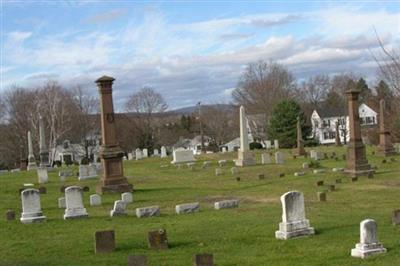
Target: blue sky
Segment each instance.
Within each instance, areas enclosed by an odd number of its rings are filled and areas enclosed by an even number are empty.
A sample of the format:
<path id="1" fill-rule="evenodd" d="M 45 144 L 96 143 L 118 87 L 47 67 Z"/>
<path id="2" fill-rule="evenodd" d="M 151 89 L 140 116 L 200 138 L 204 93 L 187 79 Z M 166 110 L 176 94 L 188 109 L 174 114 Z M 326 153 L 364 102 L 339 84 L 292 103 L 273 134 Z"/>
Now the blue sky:
<path id="1" fill-rule="evenodd" d="M 117 110 L 122 110 L 127 97 L 144 86 L 151 86 L 164 95 L 171 108 L 188 106 L 198 102 L 209 103 L 229 102 L 231 92 L 235 87 L 241 74 L 248 63 L 260 60 L 275 60 L 285 65 L 301 80 L 315 74 L 334 74 L 349 71 L 365 76 L 369 81 L 374 81 L 377 67 L 370 53 L 379 51 L 374 30 L 375 28 L 387 49 L 400 48 L 400 1 L 394 1 L 90 1 L 13 1 L 1 0 L 1 83 L 0 92 L 14 85 L 29 87 L 41 86 L 48 80 L 57 80 L 66 87 L 81 85 L 91 94 L 97 93 L 93 80 L 104 74 L 115 77 L 114 99 Z"/>

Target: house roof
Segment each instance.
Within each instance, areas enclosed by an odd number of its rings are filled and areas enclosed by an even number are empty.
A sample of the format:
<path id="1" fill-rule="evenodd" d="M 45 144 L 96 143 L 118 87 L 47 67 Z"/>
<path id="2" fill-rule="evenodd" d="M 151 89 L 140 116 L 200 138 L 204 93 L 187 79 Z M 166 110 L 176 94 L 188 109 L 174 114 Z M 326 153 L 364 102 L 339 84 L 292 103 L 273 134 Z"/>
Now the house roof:
<path id="1" fill-rule="evenodd" d="M 336 108 L 338 107 L 332 108 L 318 108 L 315 110 L 321 118 L 335 117 L 346 116 L 347 116 L 347 112 L 346 108 Z"/>

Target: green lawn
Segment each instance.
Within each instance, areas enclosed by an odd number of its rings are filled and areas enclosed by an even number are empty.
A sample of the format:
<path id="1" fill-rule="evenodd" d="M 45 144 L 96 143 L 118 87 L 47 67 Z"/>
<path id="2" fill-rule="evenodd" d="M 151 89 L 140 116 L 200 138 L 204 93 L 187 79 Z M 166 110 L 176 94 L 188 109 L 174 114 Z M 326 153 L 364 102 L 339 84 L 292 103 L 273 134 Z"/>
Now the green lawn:
<path id="1" fill-rule="evenodd" d="M 41 195 L 42 209 L 48 220 L 40 224 L 20 224 L 21 202 L 18 191 L 24 183 L 37 183 L 36 172 L 14 173 L 0 176 L 0 212 L 3 217 L 0 222 L 0 265 L 126 265 L 128 254 L 146 254 L 150 265 L 192 265 L 193 255 L 197 253 L 213 253 L 216 265 L 400 265 L 400 226 L 396 227 L 391 224 L 391 211 L 400 208 L 400 156 L 395 157 L 397 162 L 382 163 L 383 158 L 372 154 L 373 147 L 368 147 L 368 158 L 371 164 L 378 167 L 374 180 L 360 177 L 358 182 L 352 183 L 340 173 L 333 173 L 330 168 L 346 166 L 341 155 L 345 153 L 345 148 L 321 147 L 324 152 L 337 152 L 339 161 L 331 159 L 321 161 L 321 166 L 327 169 L 327 173 L 315 175 L 309 169 L 305 176 L 295 177 L 293 173 L 301 170 L 302 163 L 309 160 L 302 158 L 293 159 L 287 149 L 285 165 L 261 165 L 239 169 L 240 183 L 229 173 L 235 153 L 215 154 L 198 157 L 198 162 L 194 172 L 186 168 L 179 169 L 169 164 L 170 159 L 151 158 L 140 161 L 124 161 L 125 175 L 135 187 L 133 203 L 128 206 L 129 216 L 110 218 L 109 213 L 114 201 L 120 198 L 120 194 L 107 194 L 102 197 L 103 203 L 102 207 L 89 207 L 89 197 L 95 190 L 96 180 L 81 182 L 71 177 L 66 184 L 89 185 L 90 191 L 84 193 L 84 202 L 90 218 L 75 220 L 62 220 L 64 209 L 58 209 L 57 199 L 63 195 L 59 192 L 60 183 L 56 172 L 50 173 L 49 182 L 46 186 L 48 193 Z M 315 236 L 284 241 L 275 239 L 275 232 L 281 219 L 280 195 L 290 190 L 298 190 L 304 192 L 307 217 L 316 231 Z M 367 217 L 377 220 L 380 240 L 389 253 L 363 260 L 350 257 L 350 251 L 359 240 L 359 222 Z M 116 251 L 108 254 L 94 254 L 94 231 L 116 229 Z M 147 231 L 165 227 L 171 248 L 164 251 L 152 251 L 147 248 Z M 316 180 L 324 180 L 326 184 L 333 184 L 338 177 L 343 177 L 343 183 L 337 185 L 337 191 L 328 193 L 326 202 L 317 202 L 317 192 L 326 188 L 316 187 Z M 162 216 L 150 218 L 135 218 L 134 208 L 159 204 Z M 240 208 L 216 211 L 212 208 L 214 200 L 240 197 Z M 201 202 L 201 212 L 193 214 L 175 215 L 175 204 L 194 202 Z M 214 176 L 218 159 L 228 159 L 228 165 L 224 167 L 224 175 Z M 14 209 L 17 213 L 17 221 L 5 222 L 6 209 Z M 212 166 L 204 171 L 200 166 L 204 160 L 212 160 Z M 265 173 L 265 180 L 258 180 L 258 173 Z M 279 173 L 285 173 L 285 177 L 279 178 Z M 260 162 L 260 152 L 256 159 Z"/>

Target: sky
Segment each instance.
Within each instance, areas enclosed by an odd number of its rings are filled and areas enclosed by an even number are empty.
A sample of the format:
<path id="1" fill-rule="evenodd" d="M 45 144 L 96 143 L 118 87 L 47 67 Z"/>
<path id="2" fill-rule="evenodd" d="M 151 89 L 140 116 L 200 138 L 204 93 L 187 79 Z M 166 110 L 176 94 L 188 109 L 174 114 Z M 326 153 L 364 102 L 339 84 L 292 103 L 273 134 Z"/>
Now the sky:
<path id="1" fill-rule="evenodd" d="M 68 89 L 80 84 L 90 95 L 98 94 L 94 81 L 104 74 L 115 78 L 113 94 L 115 109 L 122 111 L 128 97 L 145 86 L 150 86 L 163 95 L 171 109 L 194 105 L 200 101 L 205 104 L 226 103 L 231 102 L 231 93 L 235 88 L 247 64 L 261 60 L 273 60 L 286 66 L 300 81 L 317 74 L 333 75 L 350 71 L 374 81 L 378 67 L 372 55 L 380 51 L 377 39 L 377 33 L 387 49 L 400 48 L 400 1 L 212 1 L 208 0 L 198 1 L 83 1 L 22 1 L 0 0 L 1 14 L 1 69 L 0 92 L 10 89 L 14 85 L 30 88 L 42 86 L 49 80 L 56 80 Z"/>

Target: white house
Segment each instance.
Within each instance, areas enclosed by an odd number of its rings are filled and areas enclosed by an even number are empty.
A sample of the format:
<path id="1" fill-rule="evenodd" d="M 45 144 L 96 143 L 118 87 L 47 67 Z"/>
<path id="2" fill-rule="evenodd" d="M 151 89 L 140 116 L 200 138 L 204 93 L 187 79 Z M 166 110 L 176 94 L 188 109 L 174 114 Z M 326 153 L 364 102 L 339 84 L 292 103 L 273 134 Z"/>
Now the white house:
<path id="1" fill-rule="evenodd" d="M 346 110 L 336 110 L 330 109 L 324 108 L 326 109 L 320 109 L 314 110 L 311 116 L 312 132 L 312 136 L 322 144 L 330 144 L 335 143 L 336 131 L 336 122 L 340 123 L 339 124 L 340 139 L 343 144 L 346 137 L 346 142 L 350 141 L 349 140 L 349 118 Z M 377 125 L 377 113 L 367 105 L 363 103 L 359 106 L 359 111 L 361 126 L 373 126 Z"/>
<path id="2" fill-rule="evenodd" d="M 192 139 L 181 138 L 173 145 L 173 149 L 181 148 L 188 149 L 193 151 L 193 154 L 200 154 L 201 152 L 201 135 L 197 135 Z M 208 147 L 211 141 L 211 138 L 205 135 L 203 136 L 204 140 L 204 146 L 207 147 Z"/>
<path id="3" fill-rule="evenodd" d="M 259 118 L 262 116 L 258 115 L 254 115 L 249 118 L 249 116 L 247 116 L 247 127 L 249 144 L 255 141 L 262 134 L 260 133 L 265 133 L 265 127 L 260 127 L 256 120 L 252 118 Z M 227 151 L 231 152 L 232 151 L 237 151 L 240 147 L 240 137 L 237 137 L 229 142 L 221 145 L 219 147 L 221 152 L 223 147 L 225 147 Z"/>

